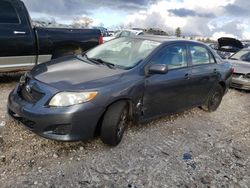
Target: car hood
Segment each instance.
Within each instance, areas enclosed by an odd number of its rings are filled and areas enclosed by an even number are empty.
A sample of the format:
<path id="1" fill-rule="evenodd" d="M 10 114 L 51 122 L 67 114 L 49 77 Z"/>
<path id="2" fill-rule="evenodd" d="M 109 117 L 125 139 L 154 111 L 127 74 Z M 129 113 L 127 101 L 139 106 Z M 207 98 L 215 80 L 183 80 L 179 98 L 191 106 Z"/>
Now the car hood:
<path id="1" fill-rule="evenodd" d="M 233 65 L 234 71 L 235 73 L 246 74 L 250 73 L 250 63 L 248 62 L 241 61 L 235 60 L 229 60 L 231 59 L 227 60 Z"/>
<path id="2" fill-rule="evenodd" d="M 104 65 L 91 64 L 80 59 L 76 56 L 67 57 L 61 58 L 45 63 L 36 66 L 32 69 L 31 74 L 36 80 L 40 81 L 60 90 L 77 90 L 90 89 L 99 87 L 104 86 L 110 83 L 119 79 L 125 71 L 120 69 L 113 69 L 109 68 Z"/>
<path id="3" fill-rule="evenodd" d="M 242 42 L 234 38 L 224 37 L 218 39 L 219 48 L 226 46 L 229 46 L 241 49 L 243 48 L 243 46 Z"/>

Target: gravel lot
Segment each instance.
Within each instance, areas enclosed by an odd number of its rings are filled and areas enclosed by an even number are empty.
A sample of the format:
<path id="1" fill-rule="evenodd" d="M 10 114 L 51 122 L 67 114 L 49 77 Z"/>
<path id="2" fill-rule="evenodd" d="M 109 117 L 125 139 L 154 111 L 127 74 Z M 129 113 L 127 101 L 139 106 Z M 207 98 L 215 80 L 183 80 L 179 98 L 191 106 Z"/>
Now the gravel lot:
<path id="1" fill-rule="evenodd" d="M 250 93 L 232 90 L 225 96 L 219 109 L 213 113 L 208 113 L 196 108 L 174 116 L 161 118 L 146 124 L 138 125 L 131 125 L 127 131 L 122 142 L 118 147 L 112 148 L 105 145 L 98 138 L 88 142 L 63 143 L 44 139 L 28 131 L 18 123 L 10 119 L 6 113 L 6 104 L 7 96 L 18 80 L 18 76 L 0 76 L 0 88 L 1 92 L 0 103 L 0 187 L 132 187 L 226 187 L 250 187 Z"/>

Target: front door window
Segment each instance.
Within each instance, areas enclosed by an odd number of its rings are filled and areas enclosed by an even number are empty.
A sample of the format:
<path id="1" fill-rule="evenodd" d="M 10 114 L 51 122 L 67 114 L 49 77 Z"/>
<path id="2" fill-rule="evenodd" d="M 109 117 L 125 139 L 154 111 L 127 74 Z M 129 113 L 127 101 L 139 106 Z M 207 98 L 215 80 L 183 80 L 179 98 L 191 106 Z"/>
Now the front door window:
<path id="1" fill-rule="evenodd" d="M 157 55 L 151 62 L 155 64 L 164 64 L 168 65 L 168 69 L 170 70 L 175 69 L 186 67 L 187 67 L 187 53 L 186 46 L 184 45 L 172 45 L 174 46 L 169 46 L 164 49 L 157 54 Z"/>

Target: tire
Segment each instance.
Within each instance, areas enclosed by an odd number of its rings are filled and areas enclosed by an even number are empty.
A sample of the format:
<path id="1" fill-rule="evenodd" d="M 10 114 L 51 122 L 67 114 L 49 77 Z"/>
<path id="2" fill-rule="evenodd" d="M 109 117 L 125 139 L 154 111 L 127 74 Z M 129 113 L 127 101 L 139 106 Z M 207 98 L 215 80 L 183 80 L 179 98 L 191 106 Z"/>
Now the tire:
<path id="1" fill-rule="evenodd" d="M 123 134 L 128 124 L 128 115 L 129 117 L 128 105 L 125 101 L 121 101 L 114 104 L 109 107 L 104 115 L 101 128 L 101 138 L 102 142 L 108 145 L 113 146 L 117 146 L 120 142 L 122 140 Z"/>
<path id="2" fill-rule="evenodd" d="M 224 91 L 221 85 L 217 84 L 213 89 L 207 100 L 205 105 L 201 107 L 205 110 L 209 112 L 213 112 L 217 110 L 217 109 L 220 105 L 224 94 Z"/>

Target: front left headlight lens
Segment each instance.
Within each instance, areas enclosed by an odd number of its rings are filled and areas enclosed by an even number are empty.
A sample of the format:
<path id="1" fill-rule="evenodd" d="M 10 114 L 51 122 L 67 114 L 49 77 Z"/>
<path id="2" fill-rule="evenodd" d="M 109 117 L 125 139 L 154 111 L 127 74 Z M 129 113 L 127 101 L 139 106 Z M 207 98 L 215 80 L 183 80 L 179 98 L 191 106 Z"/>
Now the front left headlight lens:
<path id="1" fill-rule="evenodd" d="M 93 100 L 96 97 L 97 93 L 98 92 L 62 92 L 57 94 L 50 100 L 49 105 L 49 106 L 54 107 L 63 107 L 70 106 L 74 105 L 79 104 Z"/>

